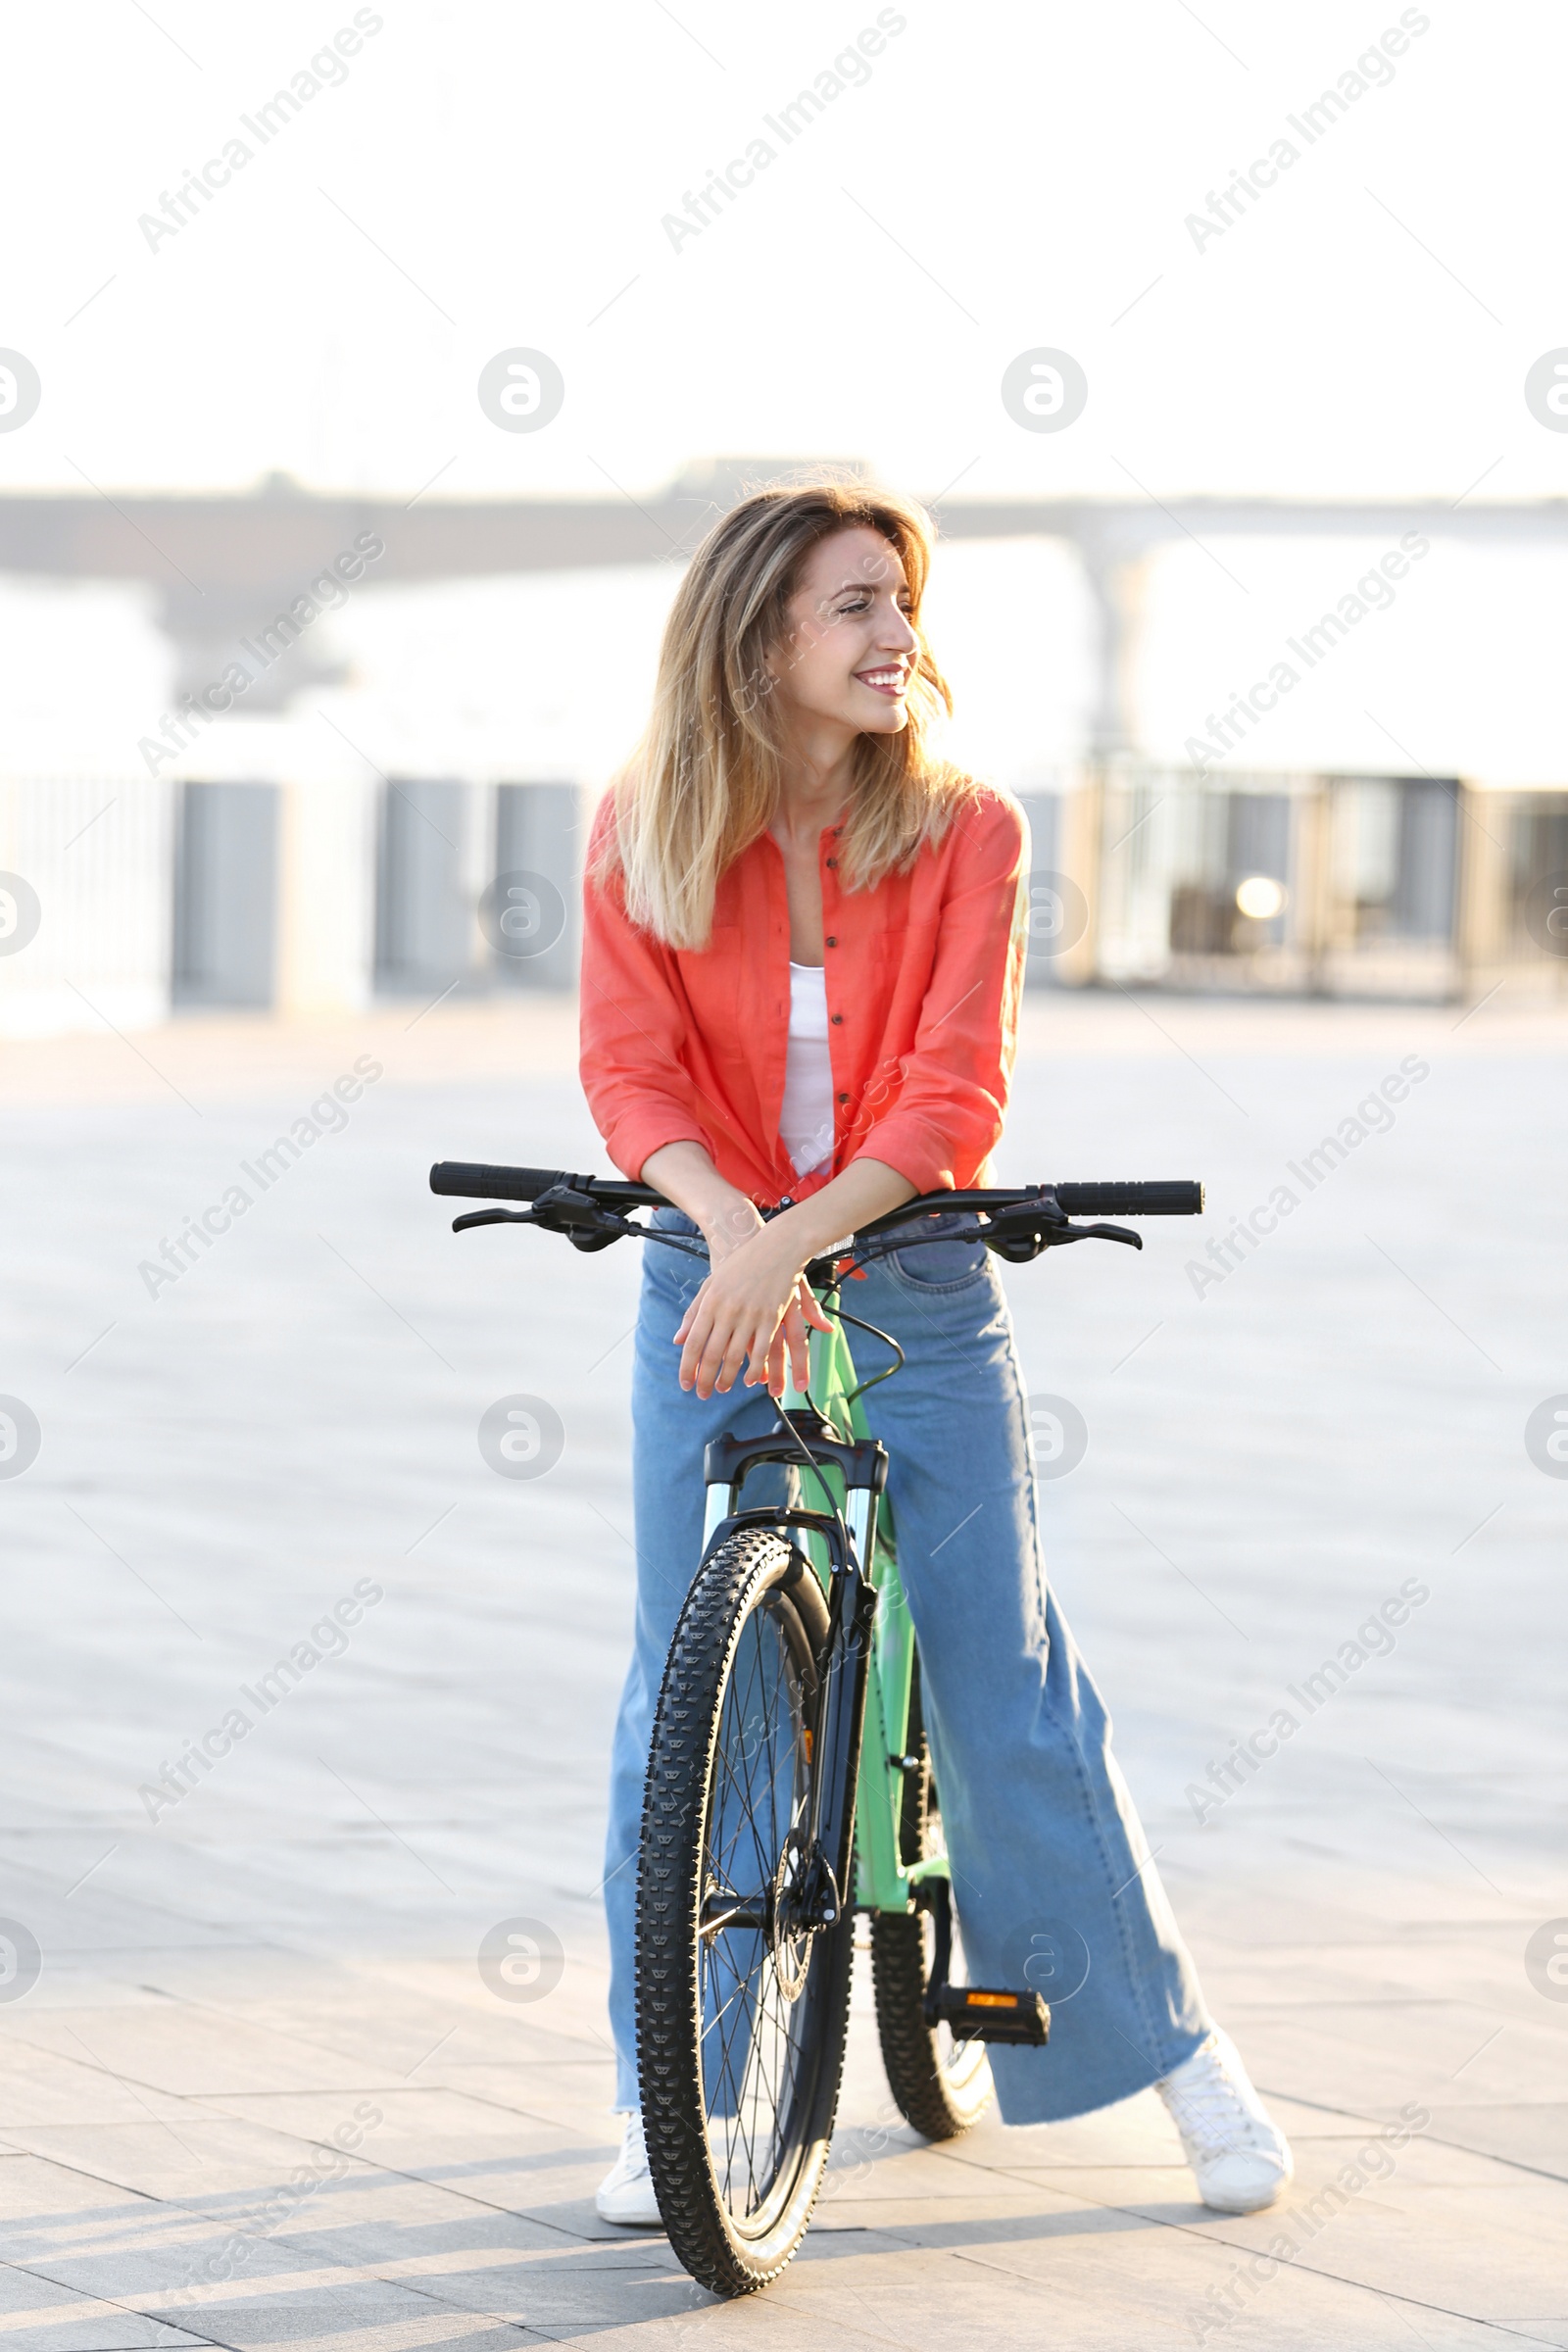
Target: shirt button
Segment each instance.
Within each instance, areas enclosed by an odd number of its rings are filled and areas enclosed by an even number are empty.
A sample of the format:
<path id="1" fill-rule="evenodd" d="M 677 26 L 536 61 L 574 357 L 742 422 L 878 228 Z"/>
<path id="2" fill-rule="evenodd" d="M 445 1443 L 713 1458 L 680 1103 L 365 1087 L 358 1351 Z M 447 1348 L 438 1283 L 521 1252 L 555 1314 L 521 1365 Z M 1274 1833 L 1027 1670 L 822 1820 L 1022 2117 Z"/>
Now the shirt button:
<path id="1" fill-rule="evenodd" d="M 827 858 L 826 863 L 829 868 L 835 868 L 838 862 L 837 858 L 831 857 Z"/>
<path id="2" fill-rule="evenodd" d="M 841 1104 L 846 1104 L 850 1102 L 850 1097 L 848 1093 L 839 1093 L 838 1100 Z"/>
<path id="3" fill-rule="evenodd" d="M 837 943 L 836 937 L 830 936 L 825 939 L 825 946 L 829 948 L 836 947 Z"/>
<path id="4" fill-rule="evenodd" d="M 836 1013 L 831 1016 L 834 1025 L 841 1025 L 844 1017 L 841 1013 Z"/>

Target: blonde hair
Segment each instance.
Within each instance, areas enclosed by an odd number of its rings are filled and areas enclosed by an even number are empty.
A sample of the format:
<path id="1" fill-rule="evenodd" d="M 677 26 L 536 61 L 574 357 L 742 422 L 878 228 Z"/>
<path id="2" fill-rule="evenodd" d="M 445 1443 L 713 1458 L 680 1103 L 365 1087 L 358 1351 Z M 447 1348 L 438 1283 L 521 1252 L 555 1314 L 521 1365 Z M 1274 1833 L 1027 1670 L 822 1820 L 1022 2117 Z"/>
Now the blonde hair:
<path id="1" fill-rule="evenodd" d="M 923 511 L 911 501 L 857 483 L 825 481 L 758 491 L 725 514 L 698 548 L 678 591 L 663 635 L 653 714 L 639 750 L 613 785 L 614 822 L 604 829 L 592 875 L 599 882 L 619 871 L 630 918 L 675 949 L 699 950 L 708 945 L 718 879 L 733 858 L 765 831 L 776 813 L 782 770 L 782 724 L 766 658 L 786 639 L 788 607 L 808 557 L 820 541 L 847 528 L 868 526 L 889 543 L 902 562 L 911 600 L 908 617 L 919 641 L 903 731 L 861 735 L 856 742 L 841 858 L 847 888 L 872 887 L 938 838 L 974 786 L 930 747 L 931 729 L 952 708 L 952 697 L 919 630 L 919 610 L 930 567 L 933 530 Z"/>

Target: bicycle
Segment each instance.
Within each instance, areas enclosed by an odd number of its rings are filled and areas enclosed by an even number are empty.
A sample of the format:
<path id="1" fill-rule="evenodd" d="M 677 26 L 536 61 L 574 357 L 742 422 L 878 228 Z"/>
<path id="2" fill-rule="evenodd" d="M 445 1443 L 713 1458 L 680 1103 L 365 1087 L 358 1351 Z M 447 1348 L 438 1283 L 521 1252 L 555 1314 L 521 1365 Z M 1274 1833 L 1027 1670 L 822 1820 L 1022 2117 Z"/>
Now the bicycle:
<path id="1" fill-rule="evenodd" d="M 805 1270 L 834 1329 L 811 1333 L 807 1390 L 788 1382 L 770 1432 L 709 1443 L 704 1550 L 665 1663 L 645 1785 L 636 1931 L 636 2004 L 643 2115 L 651 2176 L 671 2247 L 692 2277 L 722 2297 L 752 2293 L 776 2278 L 802 2243 L 822 2183 L 836 2115 L 848 2021 L 855 1912 L 868 1912 L 875 2007 L 884 2065 L 899 2111 L 927 2139 L 953 2138 L 973 2126 L 991 2096 L 988 2043 L 1048 2044 L 1050 2010 L 1038 1991 L 968 1984 L 920 1703 L 918 1649 L 898 1571 L 886 1450 L 870 1433 L 862 1398 L 905 1360 L 897 1342 L 843 1307 L 839 1289 L 857 1265 L 951 1235 L 906 1230 L 934 1210 L 973 1214 L 975 1236 L 1011 1264 L 1091 1238 L 1143 1248 L 1140 1235 L 1090 1218 L 1201 1213 L 1202 1186 L 1185 1182 L 1044 1186 L 922 1195 L 861 1229 L 845 1249 Z M 526 1210 L 493 1206 L 457 1217 L 454 1232 L 501 1222 L 538 1225 L 592 1252 L 633 1236 L 707 1257 L 699 1240 L 633 1221 L 634 1210 L 670 1205 L 646 1185 L 568 1173 L 443 1161 L 428 1180 L 437 1195 L 530 1202 Z M 883 1340 L 897 1359 L 888 1370 L 858 1380 L 845 1325 Z M 785 1474 L 786 1500 L 744 1504 L 745 1481 L 763 1465 Z"/>

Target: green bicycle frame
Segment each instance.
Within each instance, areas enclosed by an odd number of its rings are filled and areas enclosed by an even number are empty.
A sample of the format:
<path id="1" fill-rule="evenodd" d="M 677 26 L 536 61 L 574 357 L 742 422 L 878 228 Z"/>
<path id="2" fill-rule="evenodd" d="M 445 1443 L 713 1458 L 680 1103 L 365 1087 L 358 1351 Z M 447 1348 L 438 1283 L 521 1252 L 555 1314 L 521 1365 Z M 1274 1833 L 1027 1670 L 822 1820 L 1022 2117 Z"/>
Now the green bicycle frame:
<path id="1" fill-rule="evenodd" d="M 900 1836 L 915 1646 L 913 1628 L 898 1568 L 893 1516 L 886 1494 L 877 1499 L 873 1537 L 868 1494 L 847 1495 L 840 1471 L 826 1463 L 820 1471 L 804 1465 L 795 1470 L 803 1508 L 844 1512 L 860 1569 L 876 1594 L 856 1796 L 855 1849 L 858 1908 L 904 1914 L 909 1910 L 921 1880 L 951 1877 L 946 1855 L 930 1856 L 907 1868 L 902 1860 Z M 831 1333 L 809 1332 L 808 1396 L 796 1388 L 787 1363 L 784 1408 L 814 1406 L 843 1439 L 870 1438 L 847 1333 L 836 1319 Z M 827 1545 L 811 1531 L 797 1532 L 825 1590 L 831 1575 Z M 710 1488 L 704 1549 L 728 1509 L 728 1489 Z M 830 1317 L 837 1302 L 836 1288 L 816 1292 Z"/>

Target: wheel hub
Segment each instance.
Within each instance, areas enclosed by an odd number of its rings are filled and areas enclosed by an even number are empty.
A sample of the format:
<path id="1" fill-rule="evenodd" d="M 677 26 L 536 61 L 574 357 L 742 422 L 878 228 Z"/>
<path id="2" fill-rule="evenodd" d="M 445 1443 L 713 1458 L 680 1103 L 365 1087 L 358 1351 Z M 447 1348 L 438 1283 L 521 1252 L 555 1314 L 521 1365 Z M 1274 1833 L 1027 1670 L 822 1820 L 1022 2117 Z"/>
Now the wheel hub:
<path id="1" fill-rule="evenodd" d="M 780 1854 L 768 1899 L 767 1943 L 780 1992 L 787 2001 L 794 2002 L 804 1991 L 810 1966 L 813 1938 L 822 1928 L 833 1924 L 839 1916 L 838 1892 L 833 1874 L 820 1850 L 810 1850 L 801 1830 L 791 1830 Z"/>

